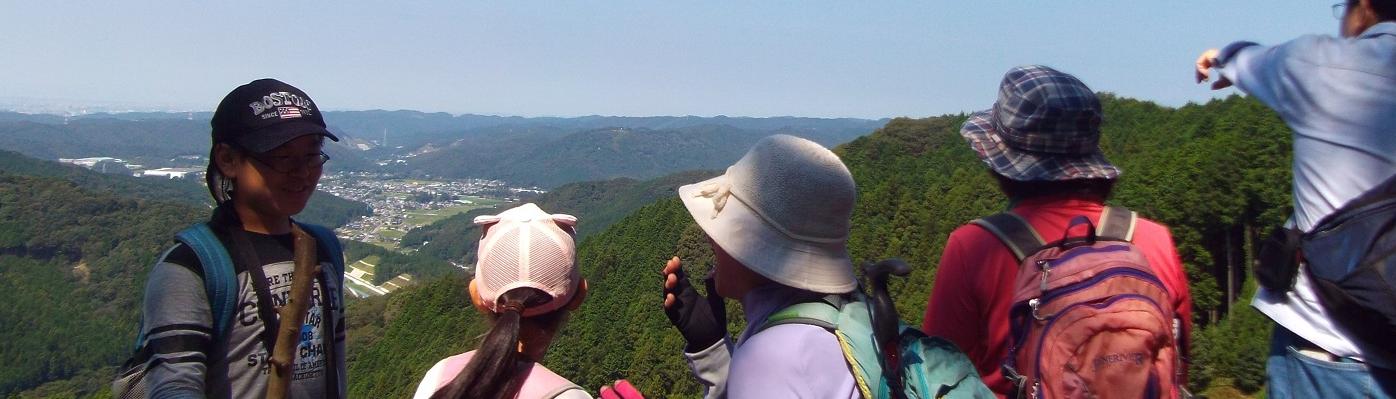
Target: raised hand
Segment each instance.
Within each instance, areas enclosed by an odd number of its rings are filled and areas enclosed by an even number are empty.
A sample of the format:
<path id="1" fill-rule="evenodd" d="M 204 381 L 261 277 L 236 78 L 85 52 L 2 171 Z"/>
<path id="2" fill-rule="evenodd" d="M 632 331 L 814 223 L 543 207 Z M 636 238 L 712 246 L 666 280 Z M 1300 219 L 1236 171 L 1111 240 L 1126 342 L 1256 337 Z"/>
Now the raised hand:
<path id="1" fill-rule="evenodd" d="M 1216 49 L 1208 49 L 1201 54 L 1197 60 L 1195 66 L 1195 78 L 1197 83 L 1201 83 L 1210 79 L 1210 69 L 1217 66 L 1216 58 L 1220 52 Z M 1232 86 L 1232 83 L 1224 77 L 1218 76 L 1211 86 L 1212 90 L 1217 90 Z"/>
<path id="2" fill-rule="evenodd" d="M 679 331 L 686 341 L 684 351 L 694 353 L 710 347 L 726 336 L 726 320 L 725 305 L 722 298 L 717 295 L 711 277 L 705 279 L 707 293 L 706 297 L 699 295 L 691 285 L 678 257 L 674 257 L 667 261 L 663 271 L 665 280 L 663 284 L 664 299 L 663 304 L 666 316 Z"/>

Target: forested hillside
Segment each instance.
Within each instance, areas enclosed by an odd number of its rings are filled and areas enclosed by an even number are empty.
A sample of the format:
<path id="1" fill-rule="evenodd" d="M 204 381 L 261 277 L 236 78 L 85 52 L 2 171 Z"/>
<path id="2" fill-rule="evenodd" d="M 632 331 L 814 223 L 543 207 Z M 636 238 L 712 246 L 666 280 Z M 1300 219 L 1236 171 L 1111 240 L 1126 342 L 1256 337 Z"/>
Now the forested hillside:
<path id="1" fill-rule="evenodd" d="M 130 351 L 146 274 L 156 255 L 170 245 L 173 233 L 189 224 L 205 218 L 208 210 L 171 201 L 151 201 L 85 190 L 63 180 L 0 174 L 0 301 L 7 305 L 0 308 L 0 361 L 0 397 L 52 380 L 67 378 L 82 370 L 118 365 Z"/>
<path id="2" fill-rule="evenodd" d="M 1106 121 L 1103 148 L 1124 171 L 1112 203 L 1128 206 L 1171 227 L 1189 274 L 1199 329 L 1194 336 L 1191 384 L 1196 392 L 1210 388 L 1251 393 L 1260 388 L 1269 327 L 1262 316 L 1245 306 L 1227 308 L 1229 291 L 1239 304 L 1247 300 L 1250 292 L 1241 292 L 1247 265 L 1252 263 L 1257 233 L 1287 215 L 1289 178 L 1288 129 L 1257 101 L 1238 97 L 1175 109 L 1105 95 Z M 549 367 L 591 389 L 625 376 L 653 397 L 692 397 L 697 392 L 678 353 L 682 343 L 659 309 L 659 268 L 665 258 L 677 254 L 689 260 L 694 276 L 702 275 L 710 257 L 700 234 L 676 199 L 665 199 L 639 210 L 603 232 L 586 238 L 578 250 L 584 274 L 593 285 L 593 292 L 565 329 L 545 361 Z M 837 148 L 860 186 L 850 249 L 858 262 L 897 256 L 916 266 L 913 275 L 893 284 L 898 307 L 907 322 L 919 325 L 946 235 L 961 223 L 1004 209 L 1006 204 L 987 172 L 957 134 L 964 115 L 918 119 L 895 119 L 874 133 Z M 409 391 L 436 359 L 471 347 L 480 319 L 466 305 L 463 280 L 445 281 L 385 298 L 374 341 L 355 343 L 353 392 L 366 396 L 400 396 Z M 730 302 L 731 315 L 740 315 Z"/>

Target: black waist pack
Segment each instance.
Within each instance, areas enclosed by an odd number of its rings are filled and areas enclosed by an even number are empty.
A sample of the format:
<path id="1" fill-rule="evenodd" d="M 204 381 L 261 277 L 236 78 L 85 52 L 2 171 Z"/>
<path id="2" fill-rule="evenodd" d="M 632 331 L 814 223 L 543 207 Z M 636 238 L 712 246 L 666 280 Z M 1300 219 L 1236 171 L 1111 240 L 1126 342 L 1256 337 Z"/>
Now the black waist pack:
<path id="1" fill-rule="evenodd" d="M 1320 302 L 1344 330 L 1354 337 L 1366 357 L 1380 357 L 1396 363 L 1396 345 L 1391 344 L 1396 338 L 1396 176 L 1355 199 L 1324 219 L 1301 239 L 1301 249 L 1307 272 L 1313 280 Z"/>

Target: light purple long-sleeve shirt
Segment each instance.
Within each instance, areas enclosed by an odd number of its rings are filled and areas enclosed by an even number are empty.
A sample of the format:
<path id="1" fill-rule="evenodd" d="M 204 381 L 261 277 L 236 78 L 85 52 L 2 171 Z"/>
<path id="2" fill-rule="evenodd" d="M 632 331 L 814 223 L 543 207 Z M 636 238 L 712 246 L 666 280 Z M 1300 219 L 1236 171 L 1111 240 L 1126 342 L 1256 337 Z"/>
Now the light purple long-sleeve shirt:
<path id="1" fill-rule="evenodd" d="M 705 398 L 834 398 L 841 399 L 860 398 L 856 383 L 834 334 L 822 327 L 800 324 L 783 324 L 756 332 L 771 314 L 790 305 L 817 295 L 778 284 L 769 284 L 752 290 L 742 300 L 744 314 L 748 324 L 737 344 L 724 340 L 697 353 L 686 353 L 690 367 L 700 382 L 708 388 Z"/>

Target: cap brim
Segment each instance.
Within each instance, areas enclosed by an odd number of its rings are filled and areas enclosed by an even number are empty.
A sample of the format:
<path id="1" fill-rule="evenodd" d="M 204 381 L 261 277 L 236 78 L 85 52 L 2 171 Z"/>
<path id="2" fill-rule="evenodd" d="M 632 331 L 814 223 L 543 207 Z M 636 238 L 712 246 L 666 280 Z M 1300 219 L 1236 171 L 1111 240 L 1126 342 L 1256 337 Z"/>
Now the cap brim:
<path id="1" fill-rule="evenodd" d="M 780 284 L 815 292 L 834 294 L 851 292 L 858 287 L 845 243 L 817 243 L 797 240 L 768 225 L 764 219 L 736 196 L 729 197 L 720 211 L 715 207 L 713 198 L 700 195 L 705 187 L 725 185 L 728 177 L 724 175 L 707 180 L 679 187 L 678 194 L 690 214 L 709 237 L 727 253 L 751 270 Z"/>
<path id="2" fill-rule="evenodd" d="M 1082 156 L 1045 155 L 1017 150 L 1007 145 L 995 129 L 991 119 L 991 109 L 972 114 L 962 127 L 960 133 L 983 162 L 997 173 L 1013 180 L 1024 181 L 1044 181 L 1086 179 L 1113 179 L 1118 177 L 1120 171 L 1107 160 L 1103 153 L 1097 152 Z"/>
<path id="3" fill-rule="evenodd" d="M 263 153 L 269 151 L 297 138 L 308 135 L 320 135 L 328 138 L 333 141 L 339 142 L 339 138 L 324 127 L 310 121 L 288 121 L 290 122 L 279 123 L 256 131 L 233 140 L 237 145 L 255 153 Z"/>

